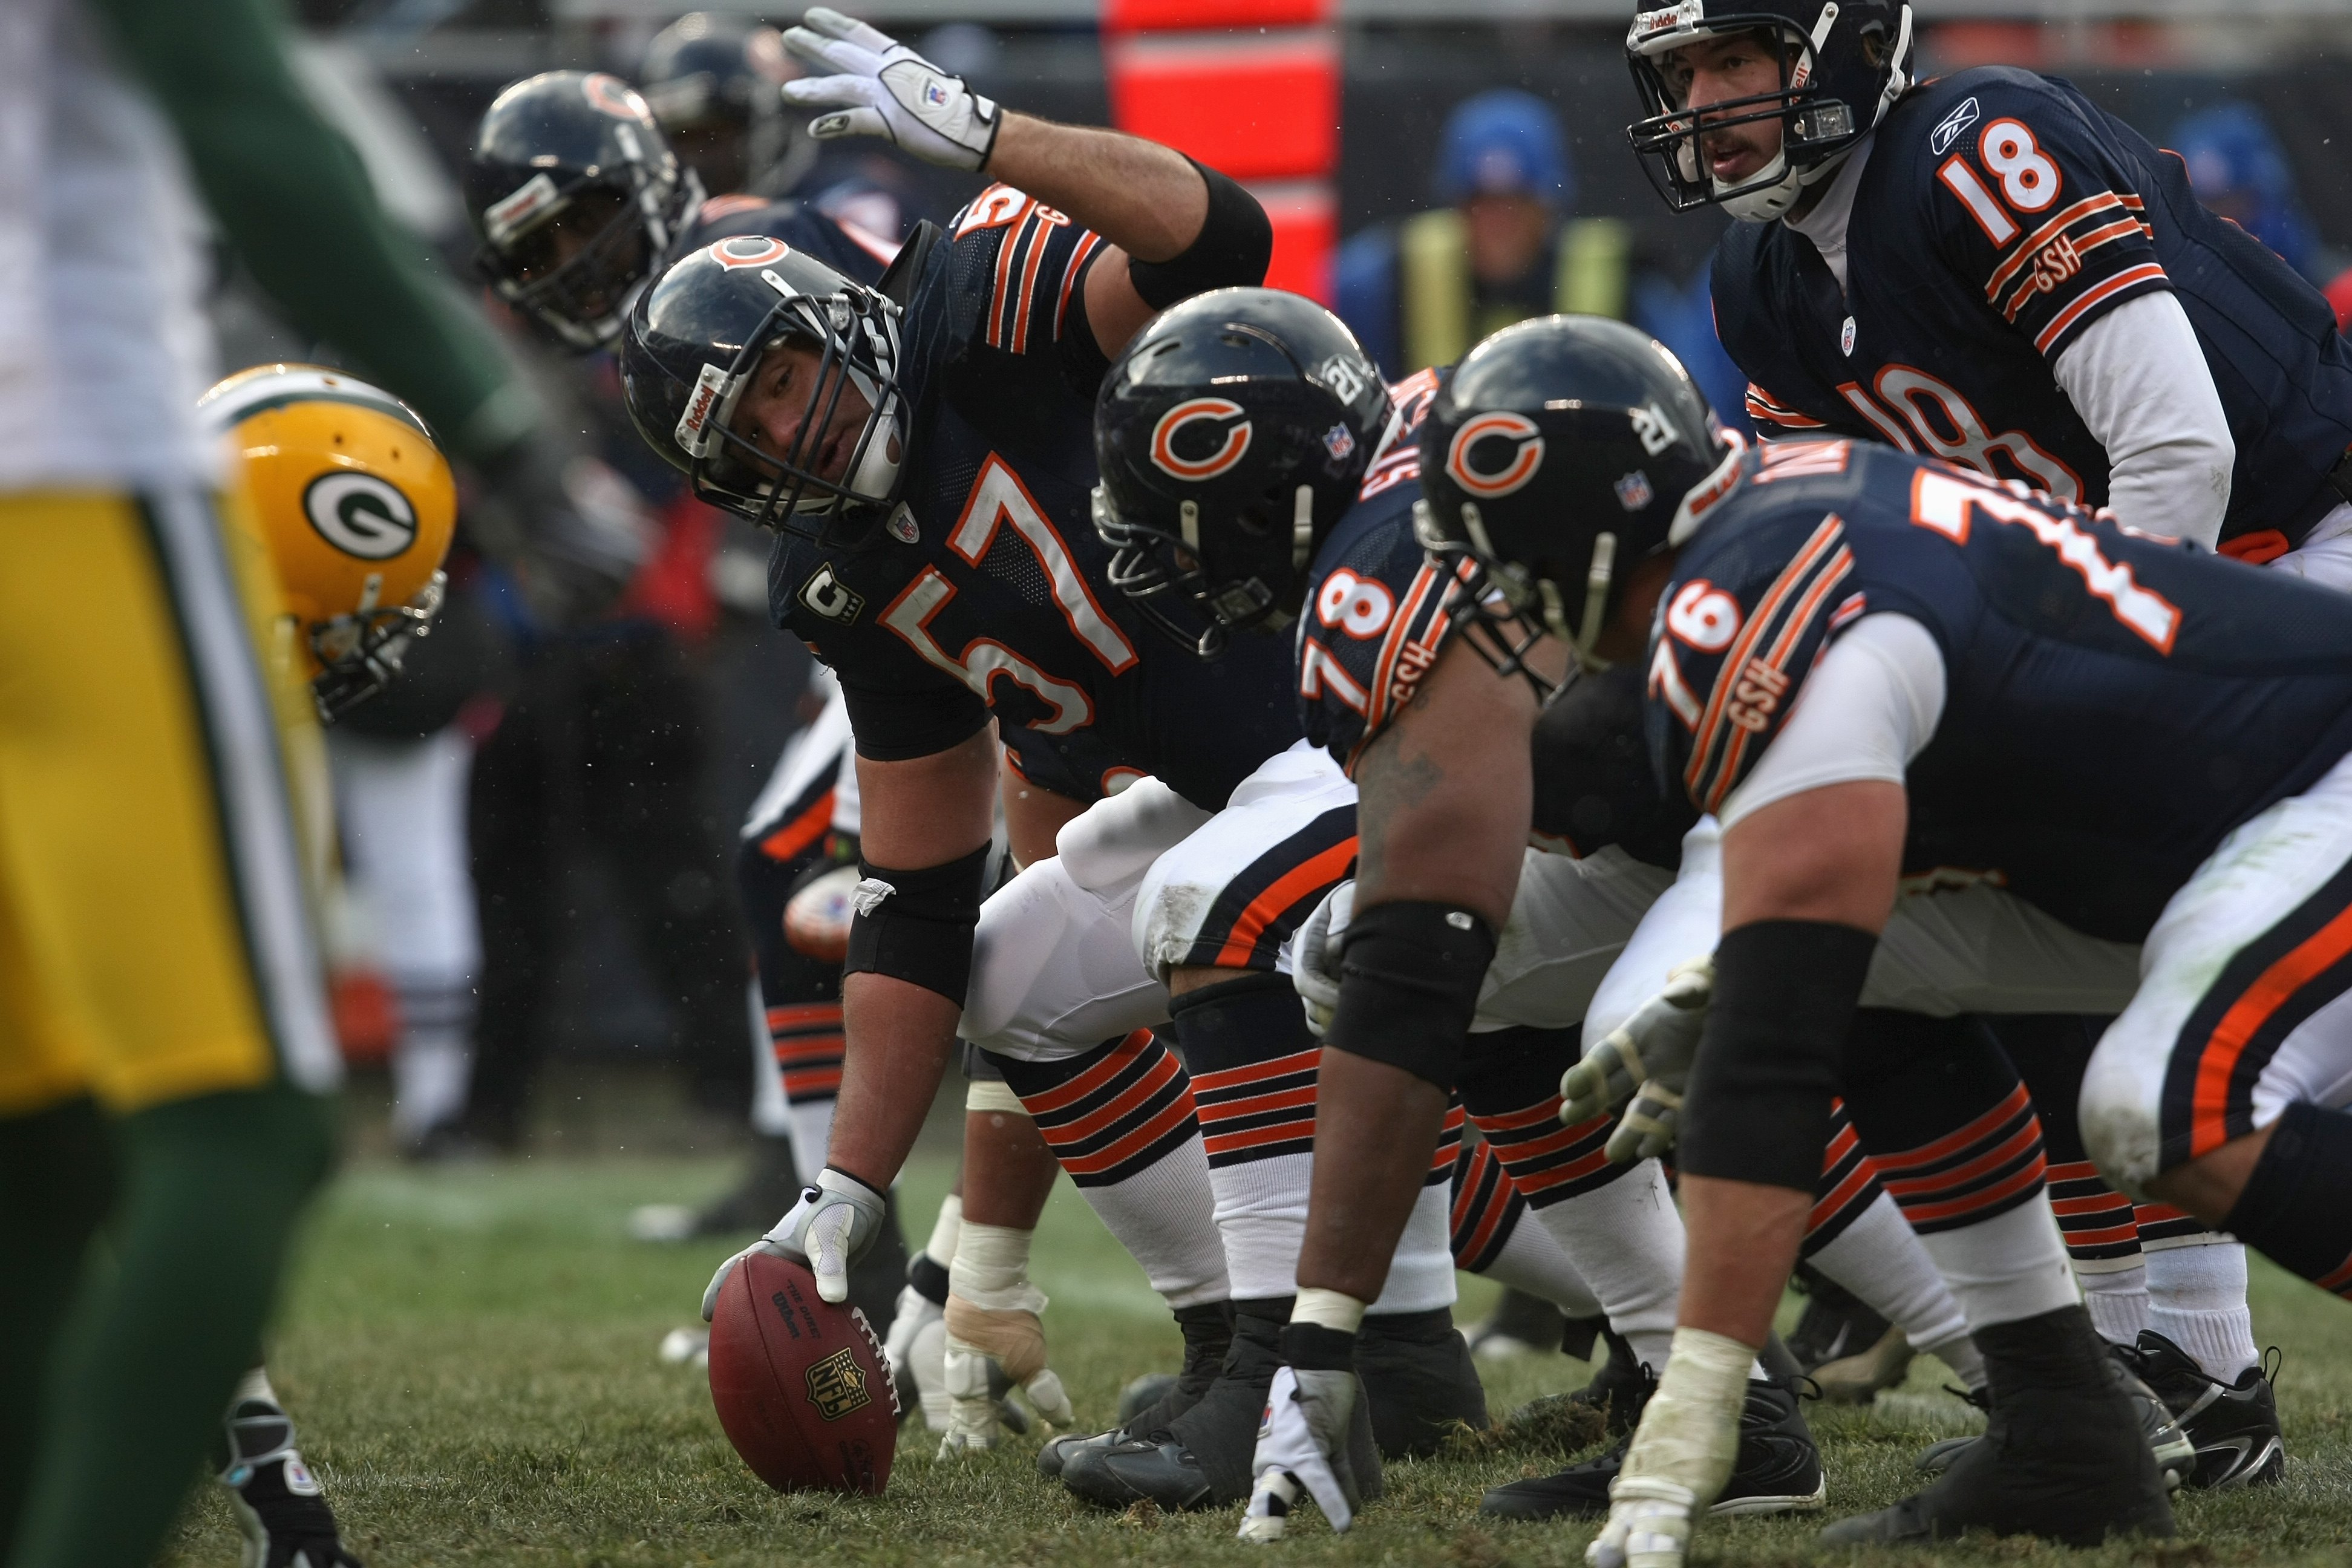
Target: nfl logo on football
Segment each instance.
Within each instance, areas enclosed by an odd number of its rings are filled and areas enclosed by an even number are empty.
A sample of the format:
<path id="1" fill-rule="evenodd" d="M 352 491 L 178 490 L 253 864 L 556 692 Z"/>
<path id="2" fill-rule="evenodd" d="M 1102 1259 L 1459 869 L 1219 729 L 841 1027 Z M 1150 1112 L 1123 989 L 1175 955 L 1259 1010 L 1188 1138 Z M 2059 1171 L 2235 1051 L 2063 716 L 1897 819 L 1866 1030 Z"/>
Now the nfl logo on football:
<path id="1" fill-rule="evenodd" d="M 845 1348 L 808 1368 L 805 1373 L 809 1399 L 826 1421 L 837 1420 L 872 1402 L 864 1373 L 855 1363 L 851 1350 Z"/>

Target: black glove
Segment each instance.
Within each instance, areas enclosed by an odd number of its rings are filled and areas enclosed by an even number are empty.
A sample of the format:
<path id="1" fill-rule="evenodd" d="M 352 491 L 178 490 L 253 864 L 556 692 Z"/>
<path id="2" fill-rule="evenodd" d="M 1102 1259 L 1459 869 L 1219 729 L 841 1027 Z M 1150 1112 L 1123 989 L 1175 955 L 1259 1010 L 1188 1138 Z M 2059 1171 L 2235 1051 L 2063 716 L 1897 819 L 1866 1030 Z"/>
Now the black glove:
<path id="1" fill-rule="evenodd" d="M 535 617 L 553 628 L 574 626 L 594 618 L 618 599 L 651 550 L 644 501 L 619 474 L 592 456 L 567 454 L 543 437 L 528 437 L 478 465 L 484 489 L 469 520 L 483 548 L 514 570 Z"/>

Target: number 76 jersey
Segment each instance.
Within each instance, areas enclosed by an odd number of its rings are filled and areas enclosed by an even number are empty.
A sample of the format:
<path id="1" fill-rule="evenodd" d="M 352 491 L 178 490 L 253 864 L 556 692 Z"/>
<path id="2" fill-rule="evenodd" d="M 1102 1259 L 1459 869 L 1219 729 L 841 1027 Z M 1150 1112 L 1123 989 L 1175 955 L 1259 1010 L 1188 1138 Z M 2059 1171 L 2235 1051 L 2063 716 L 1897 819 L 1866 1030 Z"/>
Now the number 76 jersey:
<path id="1" fill-rule="evenodd" d="M 1907 767 L 1906 877 L 1994 880 L 2088 935 L 2139 942 L 2168 898 L 2234 826 L 2314 782 L 2352 749 L 2352 597 L 2189 546 L 2141 536 L 2049 496 L 1880 447 L 1841 441 L 1780 445 L 1749 459 L 1746 477 L 1679 555 L 1653 628 L 1644 715 L 1660 785 L 1715 812 L 1775 742 L 1827 647 L 1867 615 L 1901 614 L 1926 629 L 1943 665 L 1944 703 L 1931 734 Z"/>

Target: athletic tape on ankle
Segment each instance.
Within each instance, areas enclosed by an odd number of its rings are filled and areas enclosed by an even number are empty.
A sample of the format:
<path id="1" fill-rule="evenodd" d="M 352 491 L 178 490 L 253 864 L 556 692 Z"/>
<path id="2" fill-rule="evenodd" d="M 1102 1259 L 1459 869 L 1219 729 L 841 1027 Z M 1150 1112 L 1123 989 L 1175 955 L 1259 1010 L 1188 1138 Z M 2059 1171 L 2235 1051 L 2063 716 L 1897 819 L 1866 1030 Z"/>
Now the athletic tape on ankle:
<path id="1" fill-rule="evenodd" d="M 1021 1100 L 1007 1084 L 1001 1080 L 973 1079 L 967 1085 L 966 1110 L 972 1112 L 1013 1114 L 1025 1116 L 1027 1112 Z"/>
<path id="2" fill-rule="evenodd" d="M 1738 1426 L 1756 1350 L 1725 1336 L 1689 1327 L 1676 1329 L 1665 1370 L 1643 1414 L 1622 1468 L 1623 1478 L 1661 1480 L 1688 1489 L 1701 1508 L 1713 1500 L 1731 1473 L 1738 1445 Z"/>
<path id="3" fill-rule="evenodd" d="M 1032 1230 L 988 1225 L 967 1220 L 962 1225 L 957 1252 L 950 1269 L 950 1293 L 985 1310 L 1042 1311 L 1047 1299 L 1028 1280 L 1027 1270 L 1034 1236 Z"/>
<path id="4" fill-rule="evenodd" d="M 1366 1303 L 1342 1292 L 1318 1288 L 1302 1288 L 1297 1296 L 1290 1316 L 1291 1323 L 1310 1323 L 1342 1333 L 1353 1334 L 1360 1329 L 1366 1311 Z"/>

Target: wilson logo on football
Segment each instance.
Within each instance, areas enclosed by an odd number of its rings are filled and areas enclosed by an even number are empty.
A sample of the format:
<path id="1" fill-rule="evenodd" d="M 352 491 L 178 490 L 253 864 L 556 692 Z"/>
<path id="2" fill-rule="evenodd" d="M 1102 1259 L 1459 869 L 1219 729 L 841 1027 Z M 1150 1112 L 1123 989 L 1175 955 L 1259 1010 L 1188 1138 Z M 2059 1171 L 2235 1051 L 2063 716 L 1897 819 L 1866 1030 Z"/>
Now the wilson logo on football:
<path id="1" fill-rule="evenodd" d="M 316 532 L 336 549 L 361 559 L 379 561 L 396 557 L 408 549 L 418 532 L 416 512 L 406 496 L 390 482 L 370 474 L 339 469 L 318 477 L 306 487 L 303 496 L 304 513 Z"/>
<path id="2" fill-rule="evenodd" d="M 740 236 L 718 241 L 711 247 L 711 255 L 722 267 L 731 269 L 771 265 L 790 254 L 789 247 L 774 238 L 758 236 Z"/>
<path id="3" fill-rule="evenodd" d="M 1481 499 L 1496 498 L 1518 490 L 1531 479 L 1543 460 L 1546 444 L 1536 424 L 1517 413 L 1489 412 L 1468 419 L 1457 431 L 1450 446 L 1445 467 L 1447 474 L 1464 491 Z"/>
<path id="4" fill-rule="evenodd" d="M 1223 398 L 1206 397 L 1186 400 L 1165 412 L 1154 428 L 1150 452 L 1154 465 L 1177 479 L 1189 481 L 1207 480 L 1228 471 L 1239 462 L 1250 445 L 1254 426 L 1240 405 Z"/>

